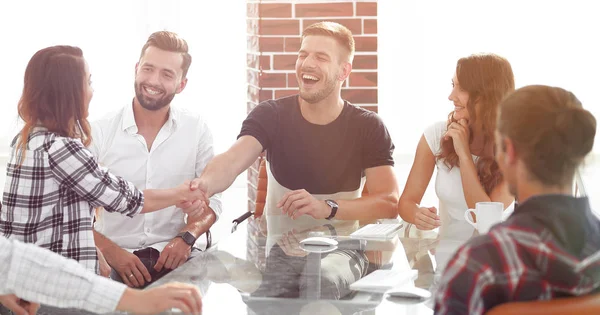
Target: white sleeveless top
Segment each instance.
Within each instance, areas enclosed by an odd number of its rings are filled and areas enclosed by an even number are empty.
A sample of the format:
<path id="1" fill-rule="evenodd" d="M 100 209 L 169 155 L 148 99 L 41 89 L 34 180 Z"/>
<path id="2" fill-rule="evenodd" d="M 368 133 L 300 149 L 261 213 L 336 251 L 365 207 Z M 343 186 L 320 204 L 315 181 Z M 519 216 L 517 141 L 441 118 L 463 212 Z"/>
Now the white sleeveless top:
<path id="1" fill-rule="evenodd" d="M 458 220 L 464 220 L 464 213 L 468 208 L 462 185 L 460 169 L 457 165 L 450 170 L 444 163 L 443 160 L 436 160 L 436 164 L 437 174 L 435 184 L 435 188 L 436 194 L 439 200 L 439 211 L 440 219 L 444 222 L 449 217 Z M 442 121 L 434 124 L 425 129 L 424 136 L 434 156 L 438 154 L 441 150 L 441 141 L 443 136 L 447 130 L 447 121 Z M 472 155 L 473 160 L 475 163 L 479 157 Z"/>
<path id="2" fill-rule="evenodd" d="M 443 160 L 436 160 L 436 164 L 437 174 L 435 184 L 435 191 L 439 201 L 438 207 L 440 218 L 443 222 L 447 222 L 449 218 L 456 220 L 464 220 L 464 213 L 468 208 L 462 185 L 460 169 L 457 165 L 450 170 L 444 163 Z M 443 136 L 447 130 L 447 121 L 442 121 L 434 124 L 425 129 L 424 134 L 425 139 L 435 157 L 441 150 L 441 141 Z M 505 218 L 513 212 L 514 202 L 504 212 L 503 217 Z M 479 156 L 472 155 L 473 162 L 477 162 Z"/>

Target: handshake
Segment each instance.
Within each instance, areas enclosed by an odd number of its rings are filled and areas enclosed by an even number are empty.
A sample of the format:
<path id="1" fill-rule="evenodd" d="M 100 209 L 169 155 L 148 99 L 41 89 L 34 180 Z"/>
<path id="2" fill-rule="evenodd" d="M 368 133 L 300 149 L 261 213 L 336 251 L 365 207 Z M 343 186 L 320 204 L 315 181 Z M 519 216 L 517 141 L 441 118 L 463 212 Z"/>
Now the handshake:
<path id="1" fill-rule="evenodd" d="M 174 188 L 177 202 L 175 206 L 182 209 L 184 213 L 188 215 L 188 218 L 196 219 L 209 208 L 210 201 L 207 186 L 203 181 L 198 178 L 191 181 L 186 181 L 182 184 Z"/>

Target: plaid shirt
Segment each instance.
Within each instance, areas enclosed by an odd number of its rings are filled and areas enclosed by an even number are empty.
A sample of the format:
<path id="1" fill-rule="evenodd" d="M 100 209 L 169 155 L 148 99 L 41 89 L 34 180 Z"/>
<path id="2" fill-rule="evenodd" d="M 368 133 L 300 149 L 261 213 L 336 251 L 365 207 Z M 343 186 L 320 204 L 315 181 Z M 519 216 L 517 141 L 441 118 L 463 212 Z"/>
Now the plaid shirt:
<path id="1" fill-rule="evenodd" d="M 8 238 L 36 244 L 64 256 L 78 261 L 88 269 L 98 272 L 98 259 L 92 231 L 93 208 L 98 207 L 132 216 L 142 211 L 144 198 L 142 193 L 130 183 L 100 168 L 95 159 L 79 140 L 59 136 L 42 128 L 36 128 L 29 137 L 26 153 L 23 163 L 19 166 L 20 152 L 16 150 L 17 137 L 12 141 L 12 151 L 8 165 L 3 201 L 4 206 L 0 213 L 0 233 Z"/>
<path id="2" fill-rule="evenodd" d="M 14 294 L 23 299 L 47 305 L 63 308 L 78 308 L 97 313 L 104 313 L 114 311 L 122 296 L 126 286 L 101 276 L 93 274 L 82 266 L 73 261 L 31 244 L 25 244 L 0 237 L 0 295 Z"/>
<path id="3" fill-rule="evenodd" d="M 488 234 L 476 237 L 461 247 L 447 265 L 435 297 L 435 314 L 483 314 L 498 304 L 516 301 L 544 300 L 568 296 L 578 296 L 600 291 L 600 258 L 595 254 L 596 261 L 581 271 L 575 271 L 578 264 L 600 250 L 600 220 L 590 211 L 588 198 L 577 198 L 564 195 L 545 195 L 533 197 L 518 206 L 508 220 L 493 227 Z"/>

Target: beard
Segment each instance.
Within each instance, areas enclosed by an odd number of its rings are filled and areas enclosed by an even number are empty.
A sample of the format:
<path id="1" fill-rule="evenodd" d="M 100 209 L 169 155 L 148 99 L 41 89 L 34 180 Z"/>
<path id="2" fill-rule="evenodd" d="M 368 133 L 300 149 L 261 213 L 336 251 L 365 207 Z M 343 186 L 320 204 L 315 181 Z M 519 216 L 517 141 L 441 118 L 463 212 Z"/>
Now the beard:
<path id="1" fill-rule="evenodd" d="M 303 92 L 301 87 L 300 90 L 300 98 L 301 98 L 308 103 L 312 104 L 317 103 L 321 101 L 327 97 L 333 92 L 335 88 L 337 83 L 335 79 L 327 79 L 324 83 L 323 88 L 313 92 Z M 298 80 L 302 80 L 301 78 Z M 338 76 L 333 76 L 336 77 Z"/>
<path id="2" fill-rule="evenodd" d="M 134 85 L 135 90 L 136 98 L 142 107 L 147 110 L 154 111 L 160 110 L 170 104 L 174 97 L 176 93 L 167 94 L 165 90 L 161 88 L 153 86 L 147 85 L 154 89 L 162 92 L 164 96 L 158 99 L 154 99 L 147 97 L 143 94 L 142 87 L 143 84 L 136 82 Z"/>

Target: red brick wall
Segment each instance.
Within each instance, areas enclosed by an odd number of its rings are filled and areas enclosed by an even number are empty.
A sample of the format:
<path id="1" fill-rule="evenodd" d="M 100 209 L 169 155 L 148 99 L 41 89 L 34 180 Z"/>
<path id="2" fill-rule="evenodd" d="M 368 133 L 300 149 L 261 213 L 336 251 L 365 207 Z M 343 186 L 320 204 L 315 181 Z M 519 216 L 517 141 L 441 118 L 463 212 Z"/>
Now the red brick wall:
<path id="1" fill-rule="evenodd" d="M 247 79 L 248 87 L 247 108 L 248 112 L 260 102 L 297 93 L 297 84 L 294 70 L 302 29 L 319 21 L 332 21 L 341 23 L 350 29 L 355 37 L 356 49 L 352 73 L 342 88 L 342 97 L 354 104 L 377 112 L 377 0 L 337 2 L 332 2 L 297 0 L 247 0 Z M 256 197 L 256 183 L 258 167 L 258 161 L 248 170 L 249 190 L 249 209 L 253 210 Z"/>

